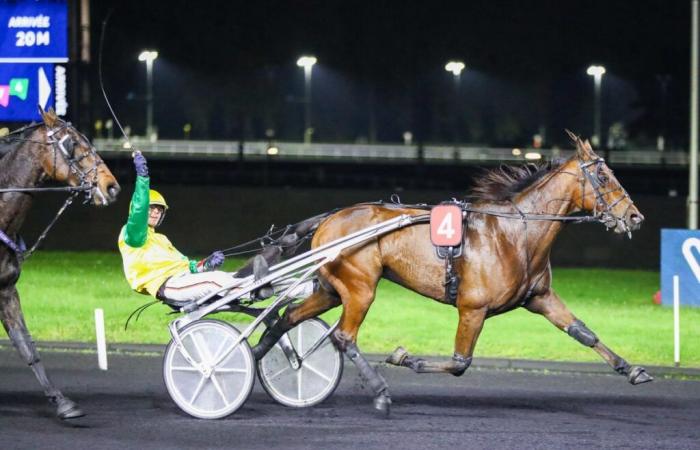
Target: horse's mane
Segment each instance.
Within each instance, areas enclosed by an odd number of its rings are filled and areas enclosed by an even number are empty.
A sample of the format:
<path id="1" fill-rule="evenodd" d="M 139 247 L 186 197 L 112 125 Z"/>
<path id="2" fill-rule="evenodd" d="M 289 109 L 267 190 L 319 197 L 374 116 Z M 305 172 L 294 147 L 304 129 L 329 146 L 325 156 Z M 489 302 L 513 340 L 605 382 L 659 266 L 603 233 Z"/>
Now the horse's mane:
<path id="1" fill-rule="evenodd" d="M 43 123 L 33 123 L 30 124 L 13 131 L 6 135 L 0 138 L 0 159 L 19 146 L 23 144 L 23 140 L 28 138 L 28 136 L 39 126 Z"/>
<path id="2" fill-rule="evenodd" d="M 486 170 L 480 177 L 476 179 L 474 184 L 467 194 L 467 198 L 472 201 L 503 201 L 512 200 L 515 195 L 521 192 L 548 174 L 562 166 L 564 160 L 558 160 L 539 164 L 530 163 L 519 166 L 507 165 L 502 165 L 495 169 Z"/>

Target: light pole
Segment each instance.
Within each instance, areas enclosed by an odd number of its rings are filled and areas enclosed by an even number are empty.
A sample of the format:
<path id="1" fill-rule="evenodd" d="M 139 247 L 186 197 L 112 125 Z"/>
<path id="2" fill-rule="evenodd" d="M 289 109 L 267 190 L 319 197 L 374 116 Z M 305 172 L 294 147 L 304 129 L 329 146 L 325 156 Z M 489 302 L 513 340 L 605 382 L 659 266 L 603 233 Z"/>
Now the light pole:
<path id="1" fill-rule="evenodd" d="M 588 67 L 586 74 L 594 76 L 594 134 L 592 137 L 593 146 L 600 146 L 602 141 L 601 126 L 601 91 L 602 77 L 606 70 L 603 66 L 597 65 L 592 65 Z"/>
<path id="2" fill-rule="evenodd" d="M 699 53 L 700 51 L 698 41 L 700 32 L 699 27 L 699 13 L 700 6 L 698 0 L 693 0 L 691 4 L 691 62 L 690 72 L 691 78 L 690 95 L 690 137 L 689 160 L 689 185 L 688 208 L 688 228 L 695 231 L 698 227 L 698 121 L 699 113 L 698 109 L 699 93 L 698 81 L 699 73 Z"/>
<path id="3" fill-rule="evenodd" d="M 305 105 L 304 124 L 304 142 L 308 144 L 311 142 L 311 136 L 313 132 L 311 125 L 311 79 L 313 66 L 317 61 L 316 57 L 312 56 L 301 56 L 297 61 L 297 66 L 304 68 L 305 86 L 305 96 L 304 101 Z"/>
<path id="4" fill-rule="evenodd" d="M 453 74 L 454 86 L 453 115 L 453 139 L 456 146 L 459 140 L 459 106 L 460 102 L 459 98 L 461 77 L 461 73 L 465 68 L 465 64 L 461 61 L 454 60 L 448 62 L 445 66 L 445 70 Z"/>
<path id="5" fill-rule="evenodd" d="M 158 56 L 158 51 L 144 50 L 139 55 L 137 60 L 146 62 L 147 78 L 147 93 L 146 97 L 147 102 L 146 123 L 146 135 L 149 140 L 153 135 L 153 62 Z"/>

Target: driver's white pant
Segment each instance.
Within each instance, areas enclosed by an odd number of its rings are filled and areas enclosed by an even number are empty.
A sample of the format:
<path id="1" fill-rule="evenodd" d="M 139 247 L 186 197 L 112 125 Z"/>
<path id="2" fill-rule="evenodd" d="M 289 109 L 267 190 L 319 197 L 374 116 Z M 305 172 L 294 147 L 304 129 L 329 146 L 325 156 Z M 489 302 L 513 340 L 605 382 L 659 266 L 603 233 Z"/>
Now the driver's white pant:
<path id="1" fill-rule="evenodd" d="M 314 292 L 315 286 L 313 279 L 309 279 L 302 282 L 295 288 L 288 293 L 288 298 L 307 298 Z M 274 294 L 279 295 L 286 291 L 296 279 L 292 279 L 284 283 L 279 283 L 273 284 L 274 288 Z"/>
<path id="2" fill-rule="evenodd" d="M 171 277 L 164 284 L 162 291 L 165 298 L 175 301 L 196 301 L 215 291 L 219 290 L 225 286 L 230 286 L 242 280 L 234 277 L 231 273 L 221 271 L 211 271 L 199 273 L 185 273 Z"/>

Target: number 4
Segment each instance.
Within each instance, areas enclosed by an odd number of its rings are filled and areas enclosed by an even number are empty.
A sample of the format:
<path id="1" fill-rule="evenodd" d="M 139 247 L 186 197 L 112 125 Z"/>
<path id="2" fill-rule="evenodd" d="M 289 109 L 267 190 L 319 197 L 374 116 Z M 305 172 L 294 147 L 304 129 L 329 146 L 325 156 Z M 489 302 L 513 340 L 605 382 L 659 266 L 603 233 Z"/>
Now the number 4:
<path id="1" fill-rule="evenodd" d="M 452 225 L 452 212 L 448 212 L 443 219 L 438 227 L 436 234 L 444 236 L 448 239 L 452 238 L 456 232 Z"/>

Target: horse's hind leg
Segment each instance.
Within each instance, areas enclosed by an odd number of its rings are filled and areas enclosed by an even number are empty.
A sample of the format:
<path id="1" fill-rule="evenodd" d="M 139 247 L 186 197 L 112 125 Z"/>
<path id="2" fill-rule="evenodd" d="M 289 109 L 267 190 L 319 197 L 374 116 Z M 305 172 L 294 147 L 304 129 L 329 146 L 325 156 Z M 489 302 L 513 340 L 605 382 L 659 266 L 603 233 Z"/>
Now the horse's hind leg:
<path id="1" fill-rule="evenodd" d="M 361 376 L 373 391 L 375 395 L 373 404 L 375 409 L 386 416 L 390 414 L 391 399 L 387 383 L 383 376 L 372 367 L 369 362 L 360 352 L 356 344 L 355 340 L 351 338 L 345 333 L 340 330 L 336 330 L 333 336 L 334 341 L 336 345 L 356 366 Z"/>
<path id="2" fill-rule="evenodd" d="M 50 402 L 57 406 L 57 416 L 62 419 L 78 418 L 84 415 L 78 405 L 62 394 L 49 379 L 24 320 L 21 309 L 16 289 L 13 287 L 0 290 L 0 318 L 14 346 L 22 358 L 31 368 L 42 387 Z"/>
<path id="3" fill-rule="evenodd" d="M 338 329 L 332 336 L 334 343 L 357 367 L 361 376 L 375 393 L 374 405 L 376 409 L 385 415 L 389 415 L 391 401 L 386 381 L 369 363 L 360 352 L 355 342 L 359 327 L 372 301 L 374 294 L 370 287 L 364 287 L 361 291 L 366 291 L 366 295 L 350 297 L 357 300 L 345 305 Z M 297 324 L 339 305 L 341 301 L 337 294 L 329 292 L 331 288 L 326 288 L 322 285 L 320 289 L 298 305 L 293 305 L 288 308 L 282 318 L 267 330 L 261 340 L 252 350 L 257 360 L 262 358 L 279 339 L 285 333 Z M 341 330 L 351 330 L 350 333 Z"/>
<path id="4" fill-rule="evenodd" d="M 471 365 L 474 346 L 482 328 L 486 313 L 485 309 L 472 309 L 466 306 L 466 302 L 458 302 L 459 322 L 455 343 L 455 351 L 453 356 L 450 360 L 443 362 L 431 362 L 410 355 L 403 347 L 399 347 L 387 358 L 386 362 L 391 364 L 410 368 L 417 373 L 449 373 L 456 376 L 461 376 Z"/>
<path id="5" fill-rule="evenodd" d="M 325 279 L 330 283 L 342 299 L 343 309 L 338 328 L 333 335 L 333 339 L 337 347 L 355 364 L 361 376 L 373 391 L 375 395 L 374 402 L 374 408 L 387 417 L 390 412 L 391 400 L 387 382 L 383 377 L 367 360 L 361 353 L 356 343 L 358 331 L 374 299 L 377 285 L 381 271 L 381 267 L 377 253 L 370 246 L 338 263 L 323 267 L 320 271 Z"/>
<path id="6" fill-rule="evenodd" d="M 339 297 L 333 293 L 330 293 L 322 286 L 315 292 L 301 303 L 287 307 L 282 317 L 275 321 L 266 331 L 258 343 L 252 350 L 256 360 L 261 359 L 279 340 L 284 334 L 298 324 L 310 318 L 315 317 L 341 304 Z"/>
<path id="7" fill-rule="evenodd" d="M 554 292 L 551 290 L 540 296 L 533 297 L 525 306 L 529 311 L 543 315 L 553 324 L 583 345 L 593 348 L 616 372 L 627 377 L 628 381 L 634 385 L 652 381 L 653 377 L 647 373 L 643 367 L 637 366 L 632 367 L 621 357 L 605 346 L 587 326 L 573 315 Z"/>

